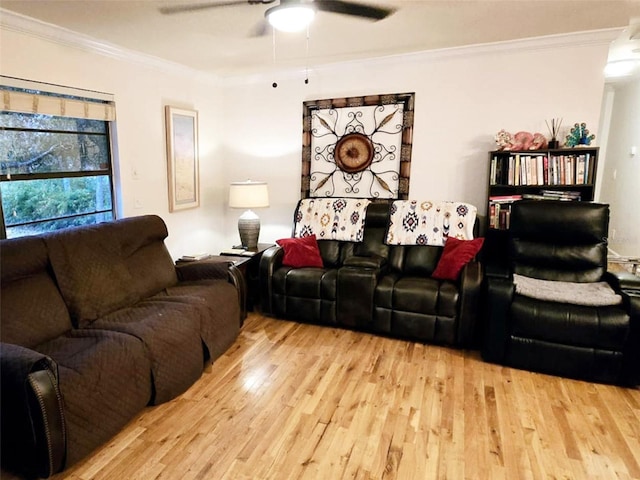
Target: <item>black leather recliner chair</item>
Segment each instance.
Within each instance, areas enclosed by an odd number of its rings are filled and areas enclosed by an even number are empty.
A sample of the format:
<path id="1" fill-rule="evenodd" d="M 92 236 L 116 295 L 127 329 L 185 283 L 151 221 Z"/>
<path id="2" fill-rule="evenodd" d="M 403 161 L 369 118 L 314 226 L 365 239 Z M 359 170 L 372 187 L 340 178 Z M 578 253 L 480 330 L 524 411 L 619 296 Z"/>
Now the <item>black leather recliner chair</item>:
<path id="1" fill-rule="evenodd" d="M 583 202 L 529 201 L 516 202 L 512 207 L 508 257 L 504 270 L 489 264 L 486 269 L 486 328 L 482 354 L 485 360 L 518 368 L 568 377 L 602 382 L 632 385 L 638 384 L 640 379 L 640 278 L 623 274 L 616 276 L 607 272 L 607 240 L 609 216 L 609 205 Z M 606 282 L 622 297 L 622 303 L 614 305 L 589 306 L 566 301 L 534 298 L 516 292 L 514 274 L 542 280 L 577 283 Z"/>

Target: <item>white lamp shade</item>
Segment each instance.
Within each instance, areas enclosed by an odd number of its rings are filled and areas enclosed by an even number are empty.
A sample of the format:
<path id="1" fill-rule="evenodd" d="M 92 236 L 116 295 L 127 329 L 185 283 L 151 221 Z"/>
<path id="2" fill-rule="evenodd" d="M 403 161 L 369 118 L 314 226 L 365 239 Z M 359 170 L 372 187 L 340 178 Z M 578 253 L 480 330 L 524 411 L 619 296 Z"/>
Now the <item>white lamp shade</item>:
<path id="1" fill-rule="evenodd" d="M 247 181 L 245 182 L 235 182 L 231 183 L 229 193 L 229 207 L 234 208 L 242 208 L 246 209 L 257 208 L 264 208 L 269 206 L 269 202 L 268 187 L 266 182 L 257 182 Z"/>
<path id="2" fill-rule="evenodd" d="M 277 30 L 287 32 L 295 32 L 304 30 L 311 22 L 315 15 L 315 11 L 313 7 L 309 5 L 301 5 L 296 3 L 291 5 L 283 4 L 268 9 L 265 13 L 268 22 Z"/>

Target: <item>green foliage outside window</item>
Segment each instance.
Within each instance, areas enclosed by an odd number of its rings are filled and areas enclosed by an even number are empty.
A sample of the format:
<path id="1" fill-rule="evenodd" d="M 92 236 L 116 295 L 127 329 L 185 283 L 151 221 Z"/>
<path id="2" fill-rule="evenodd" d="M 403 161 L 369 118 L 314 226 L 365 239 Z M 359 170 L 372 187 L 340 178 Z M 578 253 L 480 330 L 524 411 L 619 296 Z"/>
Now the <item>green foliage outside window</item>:
<path id="1" fill-rule="evenodd" d="M 104 121 L 69 118 L 10 112 L 0 112 L 0 192 L 5 231 L 4 235 L 9 238 L 79 225 L 96 223 L 113 219 L 110 142 L 108 132 L 108 123 Z"/>

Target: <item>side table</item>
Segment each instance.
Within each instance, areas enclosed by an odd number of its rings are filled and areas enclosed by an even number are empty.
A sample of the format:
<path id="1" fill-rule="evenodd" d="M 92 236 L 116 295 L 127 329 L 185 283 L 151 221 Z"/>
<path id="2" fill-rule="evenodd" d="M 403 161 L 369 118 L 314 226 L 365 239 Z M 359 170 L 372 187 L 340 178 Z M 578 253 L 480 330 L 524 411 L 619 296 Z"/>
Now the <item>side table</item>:
<path id="1" fill-rule="evenodd" d="M 256 306 L 260 304 L 259 267 L 260 262 L 263 252 L 274 245 L 270 243 L 259 243 L 256 250 L 252 251 L 246 251 L 240 255 L 235 254 L 232 250 L 220 252 L 220 258 L 225 258 L 233 262 L 233 267 L 241 273 L 245 283 L 246 299 L 246 309 L 250 311 L 254 310 Z"/>

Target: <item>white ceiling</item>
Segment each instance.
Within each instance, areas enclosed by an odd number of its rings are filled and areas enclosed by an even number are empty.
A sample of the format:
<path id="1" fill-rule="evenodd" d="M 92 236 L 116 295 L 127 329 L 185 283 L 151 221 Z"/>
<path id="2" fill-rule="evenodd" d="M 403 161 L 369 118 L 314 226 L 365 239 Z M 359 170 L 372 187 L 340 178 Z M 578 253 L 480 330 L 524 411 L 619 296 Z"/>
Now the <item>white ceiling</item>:
<path id="1" fill-rule="evenodd" d="M 275 38 L 270 34 L 260 37 L 250 36 L 262 19 L 267 6 L 243 4 L 170 15 L 161 14 L 158 7 L 183 3 L 215 3 L 215 0 L 0 0 L 0 7 L 30 17 L 86 35 L 108 45 L 135 51 L 181 64 L 198 70 L 223 76 L 248 74 L 286 68 L 303 68 L 342 61 L 566 33 L 603 29 L 627 27 L 640 19 L 640 0 L 352 0 L 356 2 L 398 8 L 395 13 L 383 20 L 375 22 L 333 13 L 319 12 L 309 30 L 308 48 L 306 33 L 288 34 L 276 33 Z M 640 38 L 623 47 L 629 52 L 640 47 Z M 635 34 L 628 27 L 622 41 Z M 640 49 L 632 55 L 640 57 Z"/>

